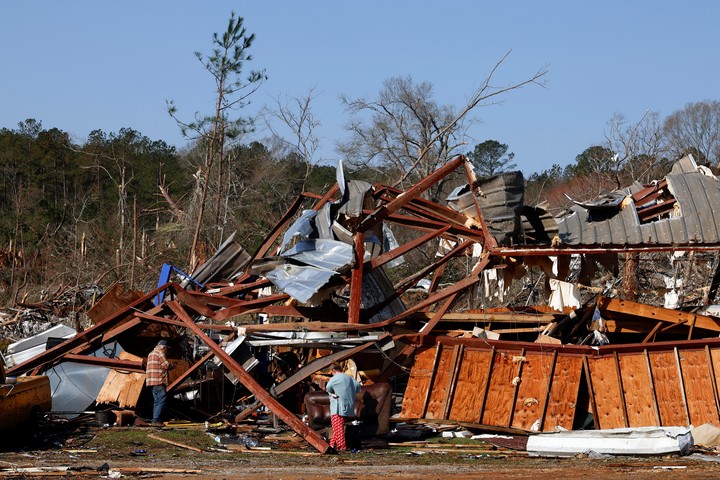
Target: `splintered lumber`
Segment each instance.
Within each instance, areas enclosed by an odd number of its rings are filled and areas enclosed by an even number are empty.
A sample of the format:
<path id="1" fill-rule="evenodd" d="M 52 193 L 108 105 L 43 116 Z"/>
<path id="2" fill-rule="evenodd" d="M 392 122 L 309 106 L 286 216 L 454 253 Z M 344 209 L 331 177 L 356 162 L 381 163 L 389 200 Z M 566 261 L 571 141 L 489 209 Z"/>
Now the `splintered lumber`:
<path id="1" fill-rule="evenodd" d="M 636 321 L 640 320 L 647 323 L 646 332 L 654 327 L 659 320 L 671 324 L 681 324 L 685 323 L 694 327 L 717 332 L 720 332 L 720 320 L 710 316 L 653 306 L 620 299 L 604 297 L 598 300 L 598 308 L 602 313 L 604 318 L 619 320 L 627 319 Z"/>
<path id="2" fill-rule="evenodd" d="M 150 438 L 182 448 L 202 453 L 202 449 L 177 442 L 166 439 L 153 434 L 146 435 Z"/>

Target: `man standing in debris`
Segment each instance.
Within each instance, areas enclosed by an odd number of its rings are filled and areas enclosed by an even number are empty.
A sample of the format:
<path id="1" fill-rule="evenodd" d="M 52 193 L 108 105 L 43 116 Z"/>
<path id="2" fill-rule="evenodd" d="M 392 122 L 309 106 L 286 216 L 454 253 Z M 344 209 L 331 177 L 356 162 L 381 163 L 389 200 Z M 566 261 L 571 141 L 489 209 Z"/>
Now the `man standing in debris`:
<path id="1" fill-rule="evenodd" d="M 339 451 L 346 451 L 345 428 L 345 417 L 351 417 L 355 415 L 355 410 L 356 394 L 360 392 L 360 385 L 355 379 L 344 373 L 339 363 L 332 364 L 332 371 L 333 375 L 326 385 L 326 390 L 330 397 L 330 403 L 331 423 L 333 435 L 329 445 Z"/>
<path id="2" fill-rule="evenodd" d="M 152 425 L 163 425 L 161 422 L 165 407 L 167 398 L 167 393 L 166 389 L 169 383 L 168 371 L 175 367 L 167 360 L 166 356 L 168 345 L 167 340 L 160 340 L 157 345 L 150 353 L 148 357 L 146 369 L 146 385 L 152 389 L 154 401 Z"/>

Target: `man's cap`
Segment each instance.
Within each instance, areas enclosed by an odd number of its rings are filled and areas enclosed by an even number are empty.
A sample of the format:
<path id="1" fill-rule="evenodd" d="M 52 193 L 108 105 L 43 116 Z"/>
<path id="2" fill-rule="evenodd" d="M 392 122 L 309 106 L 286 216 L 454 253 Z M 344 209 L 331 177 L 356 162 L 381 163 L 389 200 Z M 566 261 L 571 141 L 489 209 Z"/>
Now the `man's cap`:
<path id="1" fill-rule="evenodd" d="M 168 346 L 168 342 L 167 341 L 163 339 L 158 342 L 158 346 Z"/>

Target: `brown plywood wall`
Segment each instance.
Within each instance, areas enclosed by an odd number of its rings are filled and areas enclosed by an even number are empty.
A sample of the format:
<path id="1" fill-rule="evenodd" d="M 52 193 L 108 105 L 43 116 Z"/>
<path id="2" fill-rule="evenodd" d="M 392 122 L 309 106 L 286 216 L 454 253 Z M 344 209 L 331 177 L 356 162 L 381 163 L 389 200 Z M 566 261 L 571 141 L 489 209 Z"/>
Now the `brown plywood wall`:
<path id="1" fill-rule="evenodd" d="M 433 374 L 433 368 L 436 351 L 435 347 L 426 347 L 418 350 L 415 355 L 413 364 L 403 400 L 402 407 L 402 418 L 424 418 L 425 399 L 428 392 Z"/>
<path id="2" fill-rule="evenodd" d="M 718 423 L 718 413 L 712 381 L 710 358 L 705 350 L 694 349 L 678 352 L 682 369 L 682 375 L 691 423 L 698 426 L 707 423 Z"/>
<path id="3" fill-rule="evenodd" d="M 622 377 L 623 394 L 629 427 L 637 427 L 658 424 L 659 420 L 656 415 L 655 398 L 650 377 L 650 372 L 644 352 L 637 352 L 633 353 L 618 355 L 619 370 Z"/>
<path id="4" fill-rule="evenodd" d="M 465 348 L 458 370 L 457 379 L 455 386 L 455 391 L 449 414 L 448 419 L 461 422 L 479 423 L 480 413 L 485 396 L 489 372 L 494 354 L 492 350 L 472 348 Z"/>
<path id="5" fill-rule="evenodd" d="M 595 417 L 595 427 L 603 429 L 623 427 L 627 426 L 625 422 L 625 415 L 623 407 L 623 395 L 615 356 L 609 356 L 597 358 L 589 358 L 588 364 L 590 369 L 590 375 L 592 382 L 594 403 L 596 408 Z"/>
<path id="6" fill-rule="evenodd" d="M 557 426 L 568 430 L 572 429 L 577 407 L 581 378 L 583 370 L 583 356 L 558 355 L 555 364 L 549 399 L 542 424 L 542 431 L 556 431 Z"/>
<path id="7" fill-rule="evenodd" d="M 685 425 L 689 425 L 689 420 L 685 403 L 683 391 L 678 377 L 679 371 L 674 351 L 662 351 L 649 353 L 654 385 L 662 426 Z"/>
<path id="8" fill-rule="evenodd" d="M 552 383 L 553 368 L 555 356 L 536 352 L 528 352 L 524 357 L 517 398 L 515 402 L 512 427 L 521 429 L 530 430 L 536 422 L 539 430 L 547 399 L 547 394 Z"/>
<path id="9" fill-rule="evenodd" d="M 406 419 L 419 418 L 443 420 L 530 431 L 554 431 L 559 427 L 571 430 L 577 415 L 585 415 L 588 401 L 595 419 L 595 428 L 606 429 L 623 427 L 664 426 L 683 426 L 711 423 L 720 426 L 720 384 L 715 374 L 720 368 L 720 345 L 648 350 L 620 348 L 614 351 L 606 349 L 604 355 L 592 350 L 587 353 L 549 349 L 530 344 L 525 348 L 497 348 L 487 342 L 470 342 L 462 344 L 441 344 L 420 348 L 415 358 L 404 399 L 401 417 Z M 576 408 L 582 396 L 584 411 L 579 413 Z"/>

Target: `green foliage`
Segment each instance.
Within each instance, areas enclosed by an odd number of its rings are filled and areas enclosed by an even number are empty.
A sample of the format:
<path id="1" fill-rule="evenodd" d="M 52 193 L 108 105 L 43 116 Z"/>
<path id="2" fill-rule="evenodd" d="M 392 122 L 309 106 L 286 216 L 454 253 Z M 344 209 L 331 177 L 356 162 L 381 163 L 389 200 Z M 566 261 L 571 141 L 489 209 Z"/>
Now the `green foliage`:
<path id="1" fill-rule="evenodd" d="M 517 168 L 516 164 L 512 162 L 515 154 L 511 152 L 507 152 L 509 148 L 507 144 L 502 144 L 495 140 L 487 140 L 475 146 L 473 151 L 467 153 L 468 157 L 474 165 L 476 173 L 479 177 L 490 177 L 504 172 L 511 171 Z"/>

